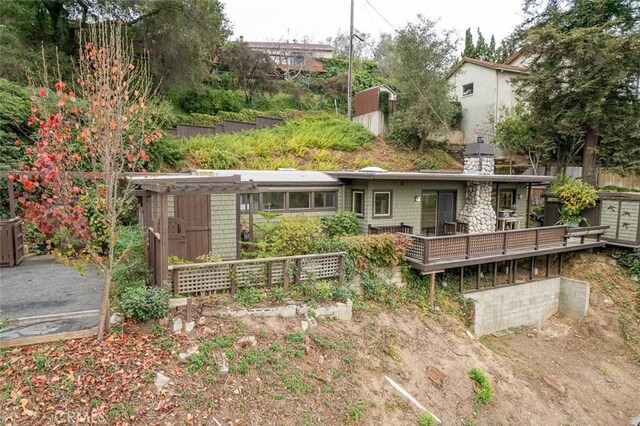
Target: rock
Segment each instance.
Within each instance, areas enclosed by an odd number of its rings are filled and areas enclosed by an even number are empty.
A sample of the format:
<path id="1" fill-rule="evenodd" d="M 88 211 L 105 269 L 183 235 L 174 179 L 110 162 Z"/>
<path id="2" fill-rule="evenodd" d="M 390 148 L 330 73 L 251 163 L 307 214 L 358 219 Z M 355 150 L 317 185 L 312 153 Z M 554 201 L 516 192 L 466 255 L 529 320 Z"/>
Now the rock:
<path id="1" fill-rule="evenodd" d="M 255 346 L 256 346 L 257 342 L 257 340 L 255 336 L 245 336 L 241 338 L 236 342 L 242 347 Z"/>
<path id="2" fill-rule="evenodd" d="M 171 379 L 160 372 L 156 372 L 156 379 L 154 383 L 155 387 L 159 389 L 163 388 L 165 386 L 169 383 L 170 380 Z"/>
<path id="3" fill-rule="evenodd" d="M 222 376 L 227 374 L 229 370 L 226 356 L 225 352 L 222 352 L 222 362 L 221 366 L 219 370 Z"/>
<path id="4" fill-rule="evenodd" d="M 606 305 L 612 305 L 615 303 L 610 299 L 604 299 L 603 302 Z"/>
<path id="5" fill-rule="evenodd" d="M 475 340 L 475 338 L 473 334 L 468 330 L 466 330 L 466 333 L 469 338 L 473 340 Z"/>
<path id="6" fill-rule="evenodd" d="M 202 316 L 198 319 L 198 325 L 204 325 L 206 321 L 206 317 Z"/>
<path id="7" fill-rule="evenodd" d="M 117 314 L 113 314 L 110 318 L 110 324 L 120 324 L 123 320 L 124 319 L 121 315 Z"/>
<path id="8" fill-rule="evenodd" d="M 553 376 L 543 376 L 543 380 L 550 386 L 559 392 L 559 393 L 564 394 L 566 393 L 566 388 L 560 383 L 558 379 Z"/>
<path id="9" fill-rule="evenodd" d="M 193 331 L 195 327 L 195 323 L 194 321 L 190 321 L 185 323 L 185 331 L 188 333 Z"/>
<path id="10" fill-rule="evenodd" d="M 176 317 L 173 321 L 173 331 L 174 333 L 178 333 L 182 331 L 183 323 L 181 318 L 180 317 Z"/>
<path id="11" fill-rule="evenodd" d="M 199 351 L 197 346 L 193 346 L 188 349 L 184 352 L 181 352 L 178 356 L 179 360 L 182 362 L 186 361 L 189 357 L 193 355 L 198 353 Z"/>
<path id="12" fill-rule="evenodd" d="M 212 331 L 212 329 L 206 326 L 204 326 L 202 331 L 207 334 L 210 334 Z"/>
<path id="13" fill-rule="evenodd" d="M 309 329 L 309 323 L 306 321 L 301 321 L 301 327 L 304 333 L 305 332 Z"/>
<path id="14" fill-rule="evenodd" d="M 640 426 L 640 416 L 636 417 L 633 417 L 630 422 L 631 425 L 634 426 Z"/>

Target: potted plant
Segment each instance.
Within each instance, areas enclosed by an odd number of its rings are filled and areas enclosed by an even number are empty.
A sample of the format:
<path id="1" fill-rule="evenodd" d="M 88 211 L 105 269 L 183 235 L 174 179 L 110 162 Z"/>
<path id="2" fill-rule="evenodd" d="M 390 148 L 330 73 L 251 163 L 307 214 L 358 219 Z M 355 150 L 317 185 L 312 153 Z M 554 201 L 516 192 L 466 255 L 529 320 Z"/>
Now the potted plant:
<path id="1" fill-rule="evenodd" d="M 560 202 L 559 212 L 560 216 L 558 223 L 572 227 L 578 227 L 584 221 L 588 226 L 590 221 L 581 215 L 586 209 L 595 207 L 597 198 L 597 191 L 595 187 L 578 179 L 574 179 L 564 176 L 560 182 L 552 185 L 552 191 L 555 196 Z"/>

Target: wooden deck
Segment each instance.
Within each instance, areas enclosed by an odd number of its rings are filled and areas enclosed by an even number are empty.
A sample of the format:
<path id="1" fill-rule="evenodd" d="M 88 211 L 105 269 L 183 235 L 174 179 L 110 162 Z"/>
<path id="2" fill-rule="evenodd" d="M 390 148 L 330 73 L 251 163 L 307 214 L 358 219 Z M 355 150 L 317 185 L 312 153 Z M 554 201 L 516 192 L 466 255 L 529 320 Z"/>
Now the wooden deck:
<path id="1" fill-rule="evenodd" d="M 565 226 L 552 226 L 519 230 L 501 231 L 490 233 L 457 235 L 438 237 L 427 237 L 405 234 L 412 242 L 405 255 L 407 262 L 414 268 L 425 273 L 461 267 L 569 252 L 605 246 L 601 236 L 607 228 L 602 226 L 581 228 L 569 228 Z"/>

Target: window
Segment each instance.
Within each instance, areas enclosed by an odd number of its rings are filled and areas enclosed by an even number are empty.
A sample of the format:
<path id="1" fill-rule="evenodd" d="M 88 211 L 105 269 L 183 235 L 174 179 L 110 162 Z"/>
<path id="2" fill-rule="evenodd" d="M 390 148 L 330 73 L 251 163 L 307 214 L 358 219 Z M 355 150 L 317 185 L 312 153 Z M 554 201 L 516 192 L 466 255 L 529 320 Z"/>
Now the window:
<path id="1" fill-rule="evenodd" d="M 499 193 L 500 194 L 499 203 L 499 210 L 512 210 L 512 208 L 516 202 L 516 190 L 503 190 L 501 189 Z"/>
<path id="2" fill-rule="evenodd" d="M 310 209 L 311 206 L 310 202 L 311 198 L 311 192 L 289 192 L 289 209 Z"/>
<path id="3" fill-rule="evenodd" d="M 262 194 L 262 204 L 264 209 L 269 210 L 285 210 L 285 192 L 268 192 Z"/>
<path id="4" fill-rule="evenodd" d="M 373 216 L 391 216 L 391 191 L 385 191 L 383 192 L 373 192 Z"/>
<path id="5" fill-rule="evenodd" d="M 240 210 L 243 212 L 248 212 L 250 206 L 249 202 L 250 198 L 250 194 L 240 194 Z M 255 211 L 259 210 L 259 194 L 254 194 L 253 197 L 253 211 Z"/>
<path id="6" fill-rule="evenodd" d="M 314 192 L 314 208 L 318 209 L 327 208 L 336 208 L 336 192 L 332 191 L 330 192 Z"/>
<path id="7" fill-rule="evenodd" d="M 463 97 L 473 95 L 474 91 L 474 85 L 473 83 L 469 83 L 462 86 L 462 95 Z"/>
<path id="8" fill-rule="evenodd" d="M 364 191 L 353 191 L 352 194 L 352 210 L 357 216 L 362 217 L 364 216 Z"/>

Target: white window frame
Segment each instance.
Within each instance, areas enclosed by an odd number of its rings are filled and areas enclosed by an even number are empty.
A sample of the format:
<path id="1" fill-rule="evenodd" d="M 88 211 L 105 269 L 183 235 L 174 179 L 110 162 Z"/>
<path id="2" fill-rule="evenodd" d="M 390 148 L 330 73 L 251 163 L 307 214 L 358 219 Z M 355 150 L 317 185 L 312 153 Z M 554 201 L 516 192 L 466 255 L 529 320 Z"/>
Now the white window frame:
<path id="1" fill-rule="evenodd" d="M 374 191 L 373 194 L 373 212 L 372 216 L 375 217 L 392 217 L 392 191 Z M 376 196 L 380 195 L 384 195 L 384 194 L 388 195 L 388 213 L 382 213 L 384 214 L 376 213 Z"/>

